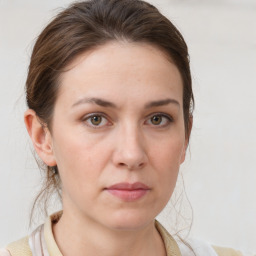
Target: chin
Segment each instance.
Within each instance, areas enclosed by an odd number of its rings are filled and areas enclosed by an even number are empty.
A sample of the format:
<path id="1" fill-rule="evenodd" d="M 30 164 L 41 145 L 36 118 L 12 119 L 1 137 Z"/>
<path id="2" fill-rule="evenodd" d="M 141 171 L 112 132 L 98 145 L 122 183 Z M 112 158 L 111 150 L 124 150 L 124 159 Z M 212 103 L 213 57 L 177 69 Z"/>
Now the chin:
<path id="1" fill-rule="evenodd" d="M 155 218 L 155 214 L 154 216 L 150 215 L 149 214 L 144 212 L 140 213 L 137 212 L 139 211 L 128 211 L 126 212 L 114 213 L 112 216 L 111 220 L 108 221 L 109 227 L 113 229 L 124 230 L 132 230 L 139 229 L 143 228 L 153 222 Z"/>

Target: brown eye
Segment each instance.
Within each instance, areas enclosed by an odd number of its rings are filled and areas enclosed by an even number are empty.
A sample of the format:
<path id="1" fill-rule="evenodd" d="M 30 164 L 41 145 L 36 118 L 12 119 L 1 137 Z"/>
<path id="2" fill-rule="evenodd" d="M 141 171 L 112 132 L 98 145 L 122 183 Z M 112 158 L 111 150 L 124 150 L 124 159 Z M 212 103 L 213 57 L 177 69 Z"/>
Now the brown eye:
<path id="1" fill-rule="evenodd" d="M 173 119 L 169 114 L 161 113 L 157 113 L 153 114 L 146 120 L 145 124 L 149 125 L 156 128 L 162 128 L 167 127 L 173 123 Z"/>
<path id="2" fill-rule="evenodd" d="M 83 118 L 83 123 L 87 126 L 91 128 L 103 128 L 107 126 L 111 126 L 112 124 L 104 115 L 96 113 L 92 113 Z"/>
<path id="3" fill-rule="evenodd" d="M 92 124 L 97 126 L 101 124 L 102 120 L 102 117 L 100 116 L 95 116 L 97 115 L 93 116 L 90 118 L 90 120 Z"/>
<path id="4" fill-rule="evenodd" d="M 162 120 L 162 116 L 156 115 L 152 117 L 151 120 L 151 121 L 153 125 L 157 125 L 161 124 Z"/>

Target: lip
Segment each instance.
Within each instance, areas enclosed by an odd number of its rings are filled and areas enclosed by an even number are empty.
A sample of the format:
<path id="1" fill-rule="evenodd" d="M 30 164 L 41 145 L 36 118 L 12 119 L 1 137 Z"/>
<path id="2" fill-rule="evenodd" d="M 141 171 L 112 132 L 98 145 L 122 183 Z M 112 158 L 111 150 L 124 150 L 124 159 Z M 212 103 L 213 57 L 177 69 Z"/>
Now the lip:
<path id="1" fill-rule="evenodd" d="M 114 196 L 122 200 L 127 201 L 135 201 L 141 198 L 147 194 L 150 190 L 150 188 L 146 185 L 140 182 L 135 182 L 137 183 L 119 183 L 112 185 L 109 187 L 105 188 L 105 190 Z"/>

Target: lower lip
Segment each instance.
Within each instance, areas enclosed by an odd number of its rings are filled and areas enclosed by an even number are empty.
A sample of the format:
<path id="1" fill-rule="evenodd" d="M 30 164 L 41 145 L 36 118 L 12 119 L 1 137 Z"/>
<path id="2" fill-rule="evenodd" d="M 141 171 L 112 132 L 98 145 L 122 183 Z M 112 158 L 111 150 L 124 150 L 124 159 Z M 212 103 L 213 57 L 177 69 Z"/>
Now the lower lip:
<path id="1" fill-rule="evenodd" d="M 143 197 L 149 190 L 145 189 L 127 190 L 109 189 L 107 189 L 108 192 L 116 197 L 117 197 L 125 201 L 135 201 Z"/>

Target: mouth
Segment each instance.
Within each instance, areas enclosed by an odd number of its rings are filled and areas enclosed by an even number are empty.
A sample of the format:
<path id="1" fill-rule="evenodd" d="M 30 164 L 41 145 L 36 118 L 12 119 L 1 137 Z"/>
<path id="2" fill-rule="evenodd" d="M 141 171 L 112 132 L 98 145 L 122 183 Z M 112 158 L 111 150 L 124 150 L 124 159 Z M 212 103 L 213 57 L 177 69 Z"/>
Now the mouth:
<path id="1" fill-rule="evenodd" d="M 112 195 L 124 201 L 129 201 L 127 202 L 135 201 L 141 198 L 147 194 L 150 190 L 150 188 L 146 185 L 140 182 L 135 182 L 137 183 L 121 183 L 115 184 L 109 187 L 108 187 L 104 189 Z"/>

